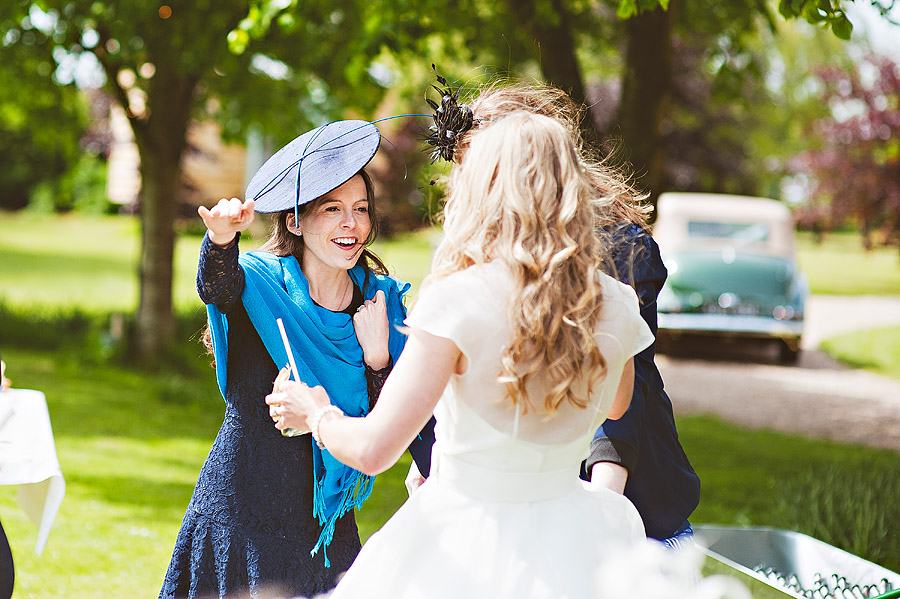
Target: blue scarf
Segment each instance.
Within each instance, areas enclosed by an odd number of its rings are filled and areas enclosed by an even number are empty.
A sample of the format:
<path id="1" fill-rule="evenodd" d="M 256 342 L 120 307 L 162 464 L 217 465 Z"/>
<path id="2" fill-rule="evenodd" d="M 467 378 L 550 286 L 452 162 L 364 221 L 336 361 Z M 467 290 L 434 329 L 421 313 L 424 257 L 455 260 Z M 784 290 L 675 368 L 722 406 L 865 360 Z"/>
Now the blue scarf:
<path id="1" fill-rule="evenodd" d="M 332 312 L 315 304 L 309 295 L 309 284 L 295 257 L 280 257 L 264 252 L 251 252 L 239 255 L 239 262 L 246 274 L 242 300 L 249 317 L 276 366 L 280 367 L 289 364 L 276 319 L 282 317 L 301 381 L 311 386 L 322 385 L 334 404 L 350 417 L 365 416 L 369 405 L 362 350 L 357 340 L 351 317 L 347 314 Z M 336 521 L 353 507 L 359 508 L 371 493 L 374 477 L 368 476 L 343 464 L 313 442 L 313 469 L 314 475 L 313 512 L 323 530 L 311 552 L 311 556 L 331 542 Z M 370 273 L 363 297 L 371 300 L 379 289 L 385 293 L 388 318 L 390 323 L 389 352 L 395 364 L 407 338 L 396 329 L 406 318 L 402 298 L 410 287 L 409 283 Z M 218 384 L 224 398 L 227 384 L 227 319 L 214 305 L 208 305 L 207 310 L 212 334 Z M 352 281 L 363 289 L 365 270 L 358 265 L 349 270 Z M 325 551 L 325 566 L 331 566 Z"/>

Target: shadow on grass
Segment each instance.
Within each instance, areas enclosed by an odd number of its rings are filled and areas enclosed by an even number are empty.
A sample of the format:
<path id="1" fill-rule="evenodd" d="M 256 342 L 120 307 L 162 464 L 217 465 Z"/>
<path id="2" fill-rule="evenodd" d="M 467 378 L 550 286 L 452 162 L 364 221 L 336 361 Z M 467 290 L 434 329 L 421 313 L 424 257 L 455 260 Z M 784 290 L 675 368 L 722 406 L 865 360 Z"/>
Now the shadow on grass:
<path id="1" fill-rule="evenodd" d="M 163 482 L 142 477 L 132 477 L 111 475 L 93 476 L 77 473 L 67 475 L 66 480 L 68 489 L 73 495 L 77 494 L 81 501 L 97 499 L 109 504 L 129 506 L 143 510 L 151 510 L 167 518 L 181 518 L 190 499 L 194 487 L 194 483 Z"/>
<path id="2" fill-rule="evenodd" d="M 58 437 L 99 437 L 112 436 L 146 440 L 173 438 L 208 438 L 211 442 L 222 421 L 225 405 L 216 385 L 214 370 L 205 363 L 205 356 L 197 356 L 193 366 L 183 368 L 183 372 L 148 373 L 122 365 L 87 360 L 67 350 L 48 351 L 19 349 L 4 347 L 3 355 L 14 387 L 35 389 L 43 392 L 46 397 L 54 433 Z"/>

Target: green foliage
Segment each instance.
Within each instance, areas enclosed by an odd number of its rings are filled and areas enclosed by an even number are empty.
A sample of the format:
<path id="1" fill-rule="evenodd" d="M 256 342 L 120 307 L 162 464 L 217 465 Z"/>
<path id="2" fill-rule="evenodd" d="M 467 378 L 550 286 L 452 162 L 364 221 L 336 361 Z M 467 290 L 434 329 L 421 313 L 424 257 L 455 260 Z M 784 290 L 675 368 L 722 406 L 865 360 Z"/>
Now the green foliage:
<path id="1" fill-rule="evenodd" d="M 76 308 L 52 307 L 11 307 L 0 298 L 0 347 L 8 347 L 55 352 L 60 355 L 67 355 L 81 363 L 101 364 L 105 363 L 128 364 L 133 354 L 132 341 L 134 324 L 132 315 L 115 312 L 107 314 L 85 312 Z M 182 313 L 177 318 L 178 338 L 189 340 L 191 345 L 177 344 L 152 361 L 141 365 L 147 372 L 157 369 L 176 374 L 196 369 L 196 356 L 203 353 L 199 341 L 206 319 L 206 312 L 198 306 L 194 311 Z M 169 395 L 177 399 L 183 389 L 176 384 L 166 388 Z"/>
<path id="2" fill-rule="evenodd" d="M 780 14 L 786 19 L 801 18 L 812 24 L 817 24 L 830 29 L 840 39 L 849 40 L 852 32 L 852 25 L 844 12 L 840 7 L 840 0 L 831 1 L 811 0 L 780 0 L 778 8 Z"/>
<path id="3" fill-rule="evenodd" d="M 26 316 L 4 303 L 0 303 L 0 347 L 18 347 L 45 350 L 75 349 L 85 344 L 85 340 L 100 326 L 100 317 L 95 314 L 88 314 L 77 309 L 56 308 L 32 309 Z"/>
<path id="4" fill-rule="evenodd" d="M 0 8 L 0 38 L 3 49 L 3 60 L 0 66 L 0 161 L 3 165 L 0 175 L 0 209 L 17 209 L 26 205 L 36 186 L 42 183 L 58 184 L 60 178 L 73 167 L 78 159 L 80 138 L 87 124 L 87 114 L 83 100 L 74 89 L 60 87 L 51 80 L 56 65 L 46 44 L 52 42 L 43 31 L 35 29 L 19 30 L 10 20 L 3 20 Z"/>
<path id="5" fill-rule="evenodd" d="M 88 214 L 111 214 L 117 211 L 118 207 L 110 202 L 106 191 L 107 177 L 107 162 L 89 153 L 82 153 L 78 162 L 73 171 L 70 171 L 71 196 L 73 208 L 76 212 Z"/>
<path id="6" fill-rule="evenodd" d="M 821 348 L 833 357 L 853 367 L 865 369 L 900 379 L 900 327 L 860 331 L 841 335 L 826 340 L 821 344 Z"/>
<path id="7" fill-rule="evenodd" d="M 61 176 L 55 179 L 46 179 L 38 183 L 33 187 L 28 207 L 29 211 L 44 214 L 74 210 L 81 213 L 98 215 L 115 213 L 119 208 L 108 200 L 106 191 L 107 163 L 90 152 L 82 152 L 75 163 Z"/>
<path id="8" fill-rule="evenodd" d="M 624 20 L 637 16 L 643 12 L 653 10 L 658 7 L 668 11 L 669 0 L 619 0 L 616 11 L 617 17 Z"/>
<path id="9" fill-rule="evenodd" d="M 0 213 L 0 280 L 4 281 L 0 294 L 10 306 L 65 306 L 67 310 L 80 310 L 88 313 L 131 312 L 137 305 L 137 281 L 135 275 L 139 249 L 139 221 L 133 216 L 99 216 L 70 214 L 55 216 L 19 212 L 15 213 Z M 192 310 L 199 306 L 195 286 L 196 262 L 200 238 L 183 236 L 178 239 L 175 251 L 174 303 L 181 310 Z"/>

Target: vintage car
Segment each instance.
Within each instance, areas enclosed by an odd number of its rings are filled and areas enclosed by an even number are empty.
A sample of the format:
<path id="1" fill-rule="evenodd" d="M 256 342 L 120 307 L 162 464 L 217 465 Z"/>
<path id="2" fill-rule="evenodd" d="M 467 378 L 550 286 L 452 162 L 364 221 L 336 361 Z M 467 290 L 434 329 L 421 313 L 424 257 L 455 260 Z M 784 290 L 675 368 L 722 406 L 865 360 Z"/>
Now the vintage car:
<path id="1" fill-rule="evenodd" d="M 784 204 L 771 199 L 720 194 L 671 192 L 660 195 L 657 207 L 657 219 L 653 233 L 668 271 L 668 279 L 658 298 L 659 345 L 663 351 L 676 349 L 680 342 L 698 338 L 769 339 L 778 346 L 778 358 L 785 363 L 795 362 L 798 356 L 803 327 L 805 299 L 808 295 L 808 283 L 795 262 L 794 227 L 790 212 Z"/>

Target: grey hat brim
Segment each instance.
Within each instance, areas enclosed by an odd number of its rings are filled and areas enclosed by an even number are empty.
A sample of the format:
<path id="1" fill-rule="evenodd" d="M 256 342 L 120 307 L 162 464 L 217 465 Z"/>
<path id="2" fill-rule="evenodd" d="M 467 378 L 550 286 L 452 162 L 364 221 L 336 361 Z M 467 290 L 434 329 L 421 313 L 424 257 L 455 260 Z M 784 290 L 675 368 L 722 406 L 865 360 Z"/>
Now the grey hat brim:
<path id="1" fill-rule="evenodd" d="M 340 186 L 349 180 L 371 161 L 380 144 L 381 136 L 376 126 L 368 121 L 358 120 L 344 120 L 329 123 L 305 133 L 284 146 L 268 159 L 252 178 L 246 189 L 245 199 L 255 199 L 255 212 L 268 213 L 286 211 L 315 200 Z"/>

